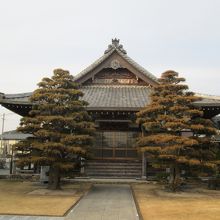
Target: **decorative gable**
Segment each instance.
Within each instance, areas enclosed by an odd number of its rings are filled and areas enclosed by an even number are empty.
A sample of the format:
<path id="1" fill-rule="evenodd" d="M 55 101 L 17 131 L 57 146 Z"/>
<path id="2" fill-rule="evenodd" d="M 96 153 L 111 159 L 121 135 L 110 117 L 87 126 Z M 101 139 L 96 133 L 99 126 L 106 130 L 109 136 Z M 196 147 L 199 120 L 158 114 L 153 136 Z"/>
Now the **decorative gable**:
<path id="1" fill-rule="evenodd" d="M 111 44 L 109 45 L 107 50 L 104 53 L 104 55 L 76 76 L 75 81 L 76 81 L 83 85 L 98 84 L 126 84 L 139 85 L 154 86 L 158 84 L 157 78 L 138 64 L 129 57 L 128 57 L 126 52 L 121 44 L 119 44 L 119 39 L 113 39 Z"/>
<path id="2" fill-rule="evenodd" d="M 94 80 L 90 83 L 95 84 L 132 84 L 134 85 L 139 83 L 138 80 L 138 79 L 132 72 L 125 68 L 116 68 L 118 69 L 110 68 L 104 68 L 94 76 Z"/>

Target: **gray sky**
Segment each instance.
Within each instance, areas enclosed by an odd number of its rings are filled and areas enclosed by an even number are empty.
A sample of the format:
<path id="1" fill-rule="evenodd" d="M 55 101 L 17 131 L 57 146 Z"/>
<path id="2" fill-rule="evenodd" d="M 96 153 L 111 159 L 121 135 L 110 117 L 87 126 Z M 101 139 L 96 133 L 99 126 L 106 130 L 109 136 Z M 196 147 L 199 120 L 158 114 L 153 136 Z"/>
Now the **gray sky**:
<path id="1" fill-rule="evenodd" d="M 165 70 L 172 69 L 180 73 L 180 75 L 186 78 L 188 84 L 193 91 L 207 94 L 220 95 L 220 0 L 214 0 L 113 0 L 36 0 L 6 0 L 0 0 L 0 92 L 7 93 L 31 92 L 36 88 L 36 84 L 45 76 L 51 76 L 53 68 L 61 68 L 69 70 L 73 75 L 79 72 L 101 56 L 113 37 L 120 38 L 129 56 L 156 76 L 160 76 Z M 6 113 L 5 130 L 15 129 L 18 125 L 19 117 L 0 106 L 0 114 Z"/>

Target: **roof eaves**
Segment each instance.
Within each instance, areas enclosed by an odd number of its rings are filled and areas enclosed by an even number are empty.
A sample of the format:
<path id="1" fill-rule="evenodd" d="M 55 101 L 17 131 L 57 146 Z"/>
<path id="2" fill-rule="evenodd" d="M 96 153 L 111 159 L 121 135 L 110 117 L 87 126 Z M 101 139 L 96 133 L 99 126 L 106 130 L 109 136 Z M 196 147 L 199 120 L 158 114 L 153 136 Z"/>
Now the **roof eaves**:
<path id="1" fill-rule="evenodd" d="M 4 98 L 10 99 L 14 99 L 23 98 L 29 97 L 34 93 L 32 92 L 27 92 L 29 93 L 25 93 L 11 94 L 4 94 Z"/>
<path id="2" fill-rule="evenodd" d="M 29 93 L 25 93 L 11 94 L 3 94 L 0 98 L 0 104 L 18 104 L 27 105 L 31 105 L 31 102 L 29 101 L 29 97 L 34 93 L 30 92 Z"/>
<path id="3" fill-rule="evenodd" d="M 209 102 L 205 102 L 199 101 L 201 102 L 194 102 L 193 105 L 200 107 L 218 107 L 219 108 L 220 107 L 220 103 L 213 103 L 215 102 L 211 103 Z"/>
<path id="4" fill-rule="evenodd" d="M 107 53 L 106 53 L 103 55 L 98 59 L 90 65 L 75 76 L 74 79 L 76 81 L 78 80 L 94 69 L 105 60 L 117 49 L 115 48 L 112 49 L 112 50 Z"/>
<path id="5" fill-rule="evenodd" d="M 6 99 L 8 100 L 3 99 L 1 101 L 0 99 L 0 104 L 12 104 L 27 105 L 32 105 L 35 103 L 31 103 L 30 101 L 22 101 L 16 100 Z"/>
<path id="6" fill-rule="evenodd" d="M 215 100 L 219 100 L 220 102 L 220 96 L 213 95 L 209 95 L 200 93 L 196 93 L 195 96 L 207 99 Z"/>
<path id="7" fill-rule="evenodd" d="M 126 112 L 133 111 L 137 112 L 138 111 L 142 108 L 140 107 L 86 107 L 86 110 L 89 111 L 122 111 Z"/>
<path id="8" fill-rule="evenodd" d="M 146 76 L 150 78 L 152 80 L 158 83 L 158 79 L 151 73 L 144 68 L 136 62 L 126 54 L 121 52 L 120 50 L 116 49 L 117 52 L 128 62 L 142 73 Z"/>

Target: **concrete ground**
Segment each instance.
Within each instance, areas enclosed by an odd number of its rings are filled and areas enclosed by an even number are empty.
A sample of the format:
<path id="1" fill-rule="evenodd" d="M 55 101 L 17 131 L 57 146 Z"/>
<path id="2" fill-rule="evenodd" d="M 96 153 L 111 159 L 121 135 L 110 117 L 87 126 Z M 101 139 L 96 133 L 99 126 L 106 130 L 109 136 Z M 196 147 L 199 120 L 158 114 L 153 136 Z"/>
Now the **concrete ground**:
<path id="1" fill-rule="evenodd" d="M 71 180 L 72 179 L 63 179 L 66 181 L 71 183 L 72 182 L 84 182 L 96 184 L 100 183 L 105 184 L 103 183 L 108 184 L 123 184 L 140 183 L 148 183 L 149 181 L 139 178 L 141 179 L 128 179 L 124 178 L 126 179 L 112 178 L 83 178 L 79 177 L 78 179 L 77 177 Z"/>
<path id="2" fill-rule="evenodd" d="M 71 210 L 67 216 L 63 217 L 47 217 L 35 216 L 37 217 L 31 216 L 0 216 L 0 220 L 44 220 L 138 220 L 139 218 L 135 204 L 130 186 L 126 184 L 95 184 L 90 192 L 82 198 L 80 202 Z"/>
<path id="3" fill-rule="evenodd" d="M 0 216 L 0 220 L 65 220 L 65 218 L 63 217 L 52 217 L 36 216 L 37 217 L 33 216 L 15 216 L 11 215 L 9 216 Z"/>

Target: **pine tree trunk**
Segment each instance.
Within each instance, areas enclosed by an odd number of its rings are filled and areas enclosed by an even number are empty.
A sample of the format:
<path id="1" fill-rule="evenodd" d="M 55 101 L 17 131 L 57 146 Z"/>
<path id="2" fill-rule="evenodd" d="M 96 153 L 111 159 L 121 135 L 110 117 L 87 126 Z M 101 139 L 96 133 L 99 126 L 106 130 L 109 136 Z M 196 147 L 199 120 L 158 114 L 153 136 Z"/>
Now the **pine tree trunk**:
<path id="1" fill-rule="evenodd" d="M 176 163 L 175 163 L 171 165 L 170 168 L 170 177 L 169 182 L 171 190 L 174 192 L 178 190 L 180 185 L 180 169 L 178 164 Z"/>
<path id="2" fill-rule="evenodd" d="M 175 182 L 179 182 L 180 180 L 180 169 L 178 164 L 176 164 L 175 167 Z"/>
<path id="3" fill-rule="evenodd" d="M 48 189 L 57 190 L 61 189 L 60 184 L 60 171 L 58 167 L 51 165 L 49 171 L 49 178 Z"/>
<path id="4" fill-rule="evenodd" d="M 172 185 L 174 181 L 175 177 L 175 171 L 174 164 L 171 164 L 170 167 L 170 173 L 169 184 L 171 184 Z"/>

